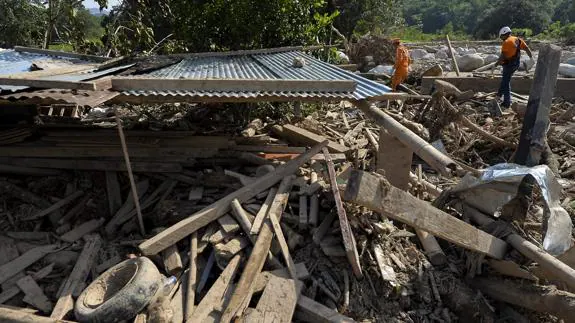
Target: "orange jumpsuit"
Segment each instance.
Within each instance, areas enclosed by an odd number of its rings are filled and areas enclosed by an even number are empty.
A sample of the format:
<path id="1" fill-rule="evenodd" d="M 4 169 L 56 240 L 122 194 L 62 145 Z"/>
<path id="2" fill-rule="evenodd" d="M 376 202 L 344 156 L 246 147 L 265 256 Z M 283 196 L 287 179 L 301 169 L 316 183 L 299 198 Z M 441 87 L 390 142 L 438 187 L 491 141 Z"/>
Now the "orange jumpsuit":
<path id="1" fill-rule="evenodd" d="M 392 90 L 395 91 L 397 90 L 397 86 L 406 80 L 408 75 L 408 70 L 410 61 L 408 49 L 402 45 L 398 45 L 396 52 L 396 56 L 394 68 L 395 70 L 394 74 L 392 77 Z"/>

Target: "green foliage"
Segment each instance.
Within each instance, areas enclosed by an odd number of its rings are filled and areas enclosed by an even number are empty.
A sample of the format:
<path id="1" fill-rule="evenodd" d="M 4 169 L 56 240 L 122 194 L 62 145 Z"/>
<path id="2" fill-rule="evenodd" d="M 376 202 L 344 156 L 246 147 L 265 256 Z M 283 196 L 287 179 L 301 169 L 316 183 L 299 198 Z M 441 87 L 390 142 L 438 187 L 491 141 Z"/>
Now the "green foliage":
<path id="1" fill-rule="evenodd" d="M 334 26 L 349 39 L 355 34 L 360 35 L 370 33 L 378 35 L 386 33 L 403 23 L 403 18 L 401 12 L 401 5 L 403 0 L 353 0 L 349 1 L 333 1 L 334 5 L 329 8 L 331 10 L 336 10 L 340 13 L 334 22 Z"/>
<path id="2" fill-rule="evenodd" d="M 560 40 L 564 41 L 569 45 L 575 45 L 575 23 L 572 23 L 563 25 L 560 21 L 557 21 L 552 24 L 543 32 L 534 38 L 545 40 L 556 40 L 554 41 Z"/>
<path id="3" fill-rule="evenodd" d="M 505 26 L 509 26 L 512 28 L 529 28 L 536 34 L 542 32 L 551 22 L 551 18 L 553 11 L 553 6 L 551 0 L 501 0 L 494 6 L 488 10 L 479 18 L 479 22 L 475 30 L 475 36 L 481 38 L 489 38 L 497 36 L 498 28 Z"/>
<path id="4" fill-rule="evenodd" d="M 41 45 L 44 35 L 45 10 L 39 4 L 33 1 L 21 0 L 0 0 L 0 47 L 11 47 L 16 45 L 35 46 Z"/>
<path id="5" fill-rule="evenodd" d="M 515 35 L 520 35 L 520 36 L 525 38 L 529 38 L 533 36 L 533 31 L 529 28 L 515 28 L 514 27 L 513 32 Z"/>

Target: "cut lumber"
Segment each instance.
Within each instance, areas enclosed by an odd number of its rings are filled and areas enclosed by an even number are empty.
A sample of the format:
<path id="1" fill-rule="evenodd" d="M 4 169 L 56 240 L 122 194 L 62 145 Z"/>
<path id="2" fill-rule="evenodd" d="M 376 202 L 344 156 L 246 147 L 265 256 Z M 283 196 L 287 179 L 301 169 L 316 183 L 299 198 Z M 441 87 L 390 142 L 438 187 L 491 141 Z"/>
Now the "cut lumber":
<path id="1" fill-rule="evenodd" d="M 377 159 L 377 169 L 385 171 L 385 174 L 390 183 L 400 189 L 407 191 L 409 187 L 409 181 L 412 162 L 413 151 L 398 139 L 390 134 L 384 127 L 380 127 L 379 146 L 381 149 L 378 150 Z"/>
<path id="2" fill-rule="evenodd" d="M 239 231 L 241 229 L 240 226 L 234 218 L 228 214 L 225 215 L 218 218 L 218 222 L 223 230 L 227 233 L 231 233 Z"/>
<path id="3" fill-rule="evenodd" d="M 6 306 L 0 306 L 0 321 L 10 323 L 28 323 L 32 322 L 39 323 L 73 323 L 75 322 L 51 318 L 46 317 L 29 313 L 26 312 L 5 307 Z"/>
<path id="4" fill-rule="evenodd" d="M 344 196 L 345 201 L 353 202 L 385 215 L 390 218 L 407 224 L 417 229 L 423 230 L 437 237 L 441 238 L 468 249 L 498 259 L 502 259 L 506 252 L 507 244 L 503 241 L 476 228 L 464 222 L 401 190 L 392 186 L 382 177 L 365 172 L 353 170 L 349 179 Z"/>
<path id="5" fill-rule="evenodd" d="M 72 271 L 61 289 L 61 291 L 58 296 L 58 300 L 50 317 L 54 319 L 63 319 L 74 307 L 74 301 L 72 295 L 79 285 L 85 282 L 89 273 L 92 268 L 102 244 L 102 239 L 97 235 L 93 235 L 86 238 L 86 242 L 80 255 Z"/>
<path id="6" fill-rule="evenodd" d="M 82 238 L 87 234 L 91 233 L 98 229 L 105 222 L 105 218 L 95 219 L 86 222 L 77 227 L 61 236 L 60 239 L 67 242 L 72 243 Z"/>
<path id="7" fill-rule="evenodd" d="M 385 260 L 384 252 L 382 247 L 378 244 L 373 246 L 373 250 L 380 272 L 382 279 L 388 282 L 393 286 L 397 286 L 397 279 L 395 271 Z"/>
<path id="8" fill-rule="evenodd" d="M 238 190 L 230 194 L 200 211 L 181 221 L 142 243 L 139 247 L 142 252 L 147 255 L 156 253 L 175 243 L 227 213 L 230 209 L 230 204 L 232 200 L 237 198 L 240 202 L 244 202 L 254 197 L 258 194 L 268 189 L 279 181 L 297 171 L 301 165 L 305 163 L 327 145 L 327 142 L 323 142 L 297 158 L 279 167 L 273 172 L 259 178 L 253 183 Z"/>
<path id="9" fill-rule="evenodd" d="M 506 242 L 526 257 L 539 264 L 544 269 L 550 273 L 554 278 L 558 279 L 567 284 L 570 288 L 575 290 L 575 270 L 568 265 L 522 237 L 516 233 L 512 233 L 506 237 Z M 495 221 L 474 208 L 464 204 L 463 207 L 463 213 L 473 221 L 481 226 L 485 226 L 492 225 Z"/>
<path id="10" fill-rule="evenodd" d="M 253 216 L 247 216 L 249 215 L 247 213 L 243 208 L 239 200 L 235 199 L 233 199 L 231 204 L 232 212 L 236 219 L 245 233 L 249 236 L 251 235 L 250 232 L 252 225 L 252 221 L 250 221 L 250 217 L 253 218 Z"/>
<path id="11" fill-rule="evenodd" d="M 355 91 L 356 85 L 356 81 L 346 80 L 331 80 L 327 81 L 317 80 L 266 79 L 166 79 L 134 77 L 114 77 L 112 80 L 112 88 L 117 91 L 146 90 L 168 90 L 173 91 L 184 90 L 188 91 L 192 90 L 205 91 L 253 91 L 274 92 L 279 91 L 283 92 L 287 91 L 296 92 L 302 91 L 341 92 L 351 92 Z"/>
<path id="12" fill-rule="evenodd" d="M 277 188 L 270 188 L 270 189 L 266 198 L 266 199 L 257 214 L 255 218 L 251 228 L 250 231 L 251 234 L 258 234 L 261 228 L 261 226 L 274 199 L 277 192 Z"/>
<path id="13" fill-rule="evenodd" d="M 113 171 L 105 171 L 106 181 L 106 186 L 107 190 L 108 200 L 110 215 L 114 215 L 118 211 L 122 205 L 121 190 L 120 185 L 118 179 L 118 173 Z"/>
<path id="14" fill-rule="evenodd" d="M 212 251 L 205 265 L 197 287 L 196 294 L 201 294 L 206 284 L 212 269 L 215 262 L 215 251 Z"/>
<path id="15" fill-rule="evenodd" d="M 250 246 L 250 240 L 243 236 L 239 236 L 225 243 L 220 243 L 214 246 L 214 250 L 215 250 L 217 258 L 226 260 L 230 260 L 237 254 L 245 248 Z"/>
<path id="16" fill-rule="evenodd" d="M 175 244 L 162 251 L 162 256 L 165 270 L 169 275 L 176 276 L 182 271 L 183 267 L 182 260 L 178 249 L 176 244 Z"/>
<path id="17" fill-rule="evenodd" d="M 293 142 L 295 144 L 312 145 L 316 145 L 327 140 L 325 137 L 316 134 L 301 128 L 291 125 L 285 125 L 280 129 L 282 130 L 274 128 L 274 132 L 275 131 L 279 132 L 279 135 L 285 136 L 286 140 Z M 346 153 L 349 149 L 349 148 L 332 141 L 329 141 L 328 148 L 330 152 L 335 153 Z"/>
<path id="18" fill-rule="evenodd" d="M 120 225 L 132 218 L 135 212 L 131 212 L 134 210 L 134 195 L 133 190 L 130 190 L 123 205 L 121 207 L 115 214 L 112 218 L 106 225 L 105 230 L 107 234 L 111 236 L 116 230 Z M 149 180 L 142 180 L 136 184 L 136 189 L 138 196 L 140 200 L 147 191 L 149 187 Z"/>
<path id="19" fill-rule="evenodd" d="M 52 311 L 53 305 L 44 293 L 40 287 L 30 275 L 24 277 L 17 281 L 17 286 L 23 291 L 25 295 L 24 299 L 23 299 L 25 303 L 29 304 L 45 313 L 49 313 Z"/>
<path id="20" fill-rule="evenodd" d="M 290 254 L 289 248 L 282 230 L 281 226 L 274 212 L 274 213 L 268 213 L 270 221 L 272 225 L 273 230 L 279 243 L 283 257 L 291 276 L 294 280 L 297 279 L 295 264 Z"/>
<path id="21" fill-rule="evenodd" d="M 20 288 L 16 285 L 1 291 L 0 295 L 0 304 L 1 304 L 9 300 L 15 296 L 20 292 Z M 52 263 L 38 271 L 39 272 L 34 273 L 31 275 L 32 279 L 37 280 L 43 279 L 51 273 L 54 267 L 54 263 Z"/>
<path id="22" fill-rule="evenodd" d="M 197 257 L 198 253 L 198 236 L 197 232 L 193 232 L 190 238 L 190 254 L 189 252 L 190 262 L 187 289 L 186 295 L 185 318 L 185 322 L 192 322 L 191 320 L 193 316 L 195 303 L 195 296 L 197 279 L 198 263 Z"/>
<path id="23" fill-rule="evenodd" d="M 332 226 L 332 224 L 336 217 L 336 213 L 334 212 L 329 212 L 325 217 L 320 225 L 316 230 L 314 233 L 312 238 L 315 244 L 320 245 L 324 237 Z"/>
<path id="24" fill-rule="evenodd" d="M 36 79 L 25 79 L 5 77 L 0 77 L 0 84 L 4 85 L 13 86 L 23 86 L 35 88 L 56 89 L 66 89 L 77 90 L 94 91 L 99 90 L 94 82 L 69 81 L 59 80 L 51 80 L 38 78 Z"/>
<path id="25" fill-rule="evenodd" d="M 337 181 L 337 178 L 334 164 L 329 154 L 328 150 L 324 147 L 323 151 L 326 158 L 326 162 L 328 170 L 330 182 L 335 201 L 343 239 L 344 248 L 346 251 L 347 257 L 355 276 L 359 279 L 363 277 L 359 256 L 356 245 L 355 239 L 347 218 L 346 212 L 342 202 Z"/>
<path id="26" fill-rule="evenodd" d="M 356 321 L 339 313 L 317 302 L 312 299 L 305 296 L 301 295 L 298 300 L 296 308 L 295 317 L 299 320 L 304 322 L 315 323 L 352 323 Z"/>
<path id="27" fill-rule="evenodd" d="M 368 116 L 374 120 L 377 124 L 386 129 L 389 134 L 395 137 L 410 149 L 434 169 L 444 176 L 449 177 L 452 171 L 457 169 L 457 163 L 410 130 L 381 110 L 372 105 L 367 101 L 355 101 L 354 104 Z"/>
<path id="28" fill-rule="evenodd" d="M 235 317 L 241 317 L 243 309 L 243 305 L 249 302 L 253 293 L 253 285 L 258 274 L 260 274 L 271 246 L 273 235 L 272 226 L 269 219 L 264 222 L 244 270 L 229 303 L 229 304 L 222 315 L 221 322 L 228 323 Z M 284 209 L 288 201 L 289 195 L 294 178 L 293 176 L 287 176 L 283 178 L 273 202 L 268 212 L 268 216 L 275 216 L 280 220 Z"/>
<path id="29" fill-rule="evenodd" d="M 309 224 L 313 227 L 317 226 L 319 219 L 319 199 L 318 194 L 314 193 L 310 195 L 309 222 L 308 220 Z M 316 172 L 312 171 L 310 175 L 310 180 L 311 186 L 317 183 L 318 183 L 318 176 Z"/>
<path id="30" fill-rule="evenodd" d="M 285 278 L 291 277 L 290 271 L 286 268 L 283 268 L 272 271 L 261 272 L 257 277 L 256 281 L 253 287 L 254 293 L 262 292 L 266 287 L 270 279 L 275 276 Z M 308 279 L 311 275 L 307 269 L 304 263 L 299 263 L 295 265 L 297 278 L 299 280 L 303 280 Z"/>
<path id="31" fill-rule="evenodd" d="M 82 170 L 92 170 L 118 172 L 124 172 L 127 170 L 124 162 L 120 161 L 85 159 L 36 158 L 6 158 L 0 157 L 0 161 L 4 164 L 19 165 L 29 167 L 33 167 L 41 169 L 59 169 Z M 174 173 L 181 172 L 183 168 L 180 164 L 171 162 L 155 162 L 136 161 L 132 162 L 133 172 Z"/>
<path id="32" fill-rule="evenodd" d="M 300 195 L 299 200 L 299 228 L 300 230 L 304 230 L 308 225 L 308 197 L 305 195 Z"/>
<path id="33" fill-rule="evenodd" d="M 62 199 L 48 208 L 45 209 L 27 218 L 23 219 L 25 221 L 29 221 L 41 219 L 43 217 L 57 210 L 70 203 L 76 199 L 84 194 L 84 192 L 82 191 L 75 191 L 77 192 L 73 193 L 66 197 Z"/>
<path id="34" fill-rule="evenodd" d="M 14 165 L 0 164 L 0 173 L 7 174 L 21 175 L 34 176 L 57 176 L 63 174 L 59 170 L 55 170 L 43 168 L 37 168 Z"/>
<path id="35" fill-rule="evenodd" d="M 226 290 L 229 288 L 238 270 L 241 258 L 241 255 L 236 255 L 230 262 L 208 292 L 202 299 L 187 322 L 203 322 L 215 309 L 224 308 L 228 304 L 224 304 Z"/>
<path id="36" fill-rule="evenodd" d="M 552 286 L 540 286 L 531 284 L 528 286 L 523 286 L 510 280 L 499 279 L 495 278 L 484 278 L 478 277 L 471 280 L 471 286 L 478 289 L 483 293 L 497 300 L 522 307 L 531 310 L 551 314 L 568 322 L 575 322 L 575 318 L 573 314 L 575 310 L 575 294 L 559 290 Z"/>
<path id="37" fill-rule="evenodd" d="M 48 245 L 34 248 L 28 251 L 17 258 L 1 266 L 0 267 L 0 283 L 3 283 L 15 275 L 21 272 L 29 266 L 33 264 L 48 254 L 55 251 L 57 249 L 57 245 Z"/>
<path id="38" fill-rule="evenodd" d="M 449 38 L 449 35 L 446 35 L 446 42 L 448 46 L 449 51 L 452 62 L 452 66 L 458 77 L 459 75 L 460 77 L 460 72 L 459 68 L 454 51 L 452 47 L 451 42 Z"/>
<path id="39" fill-rule="evenodd" d="M 295 279 L 295 272 L 293 278 L 288 278 L 276 276 L 271 277 L 255 309 L 265 313 L 268 312 L 274 313 L 276 318 L 273 322 L 284 323 L 288 323 L 292 322 L 292 318 L 295 311 L 296 305 L 302 289 L 303 283 Z"/>
<path id="40" fill-rule="evenodd" d="M 424 249 L 425 253 L 429 260 L 432 265 L 439 266 L 444 265 L 447 261 L 447 257 L 439 245 L 435 237 L 427 232 L 422 230 L 416 229 L 416 233 Z"/>

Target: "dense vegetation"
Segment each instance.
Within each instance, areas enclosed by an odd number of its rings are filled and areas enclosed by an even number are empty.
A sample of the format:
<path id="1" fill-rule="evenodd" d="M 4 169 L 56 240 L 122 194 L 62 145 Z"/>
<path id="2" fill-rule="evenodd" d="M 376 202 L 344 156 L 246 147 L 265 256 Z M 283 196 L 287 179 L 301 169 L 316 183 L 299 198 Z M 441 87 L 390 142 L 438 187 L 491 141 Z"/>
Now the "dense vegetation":
<path id="1" fill-rule="evenodd" d="M 549 38 L 575 41 L 575 0 L 328 0 L 149 0 L 124 0 L 105 17 L 95 17 L 85 9 L 81 0 L 0 0 L 0 46 L 27 45 L 49 47 L 64 46 L 77 51 L 122 55 L 132 53 L 227 50 L 340 42 L 341 35 L 347 39 L 368 33 L 391 35 L 413 40 L 426 40 L 440 37 L 447 33 L 457 38 L 494 39 L 500 26 L 508 25 L 530 37 Z M 107 0 L 97 0 L 103 9 L 108 5 Z"/>

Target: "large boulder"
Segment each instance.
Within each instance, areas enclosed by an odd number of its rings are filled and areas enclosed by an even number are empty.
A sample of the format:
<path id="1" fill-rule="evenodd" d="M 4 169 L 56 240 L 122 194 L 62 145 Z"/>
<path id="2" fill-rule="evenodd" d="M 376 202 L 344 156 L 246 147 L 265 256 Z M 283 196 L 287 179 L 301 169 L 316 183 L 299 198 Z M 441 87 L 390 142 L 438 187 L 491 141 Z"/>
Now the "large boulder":
<path id="1" fill-rule="evenodd" d="M 484 63 L 487 64 L 494 63 L 494 62 L 498 61 L 499 57 L 498 55 L 494 54 L 487 54 L 484 59 Z"/>
<path id="2" fill-rule="evenodd" d="M 569 77 L 571 78 L 575 77 L 575 65 L 567 64 L 560 64 L 559 69 L 559 74 L 565 77 Z"/>
<path id="3" fill-rule="evenodd" d="M 484 59 L 479 55 L 477 54 L 469 54 L 459 57 L 457 60 L 458 65 L 461 72 L 470 72 L 485 65 Z"/>
<path id="4" fill-rule="evenodd" d="M 437 64 L 426 70 L 422 75 L 422 77 L 429 76 L 442 76 L 443 74 L 443 70 L 441 66 Z"/>
<path id="5" fill-rule="evenodd" d="M 418 60 L 424 58 L 429 53 L 425 50 L 421 49 L 414 49 L 410 51 L 410 55 L 413 60 Z"/>
<path id="6" fill-rule="evenodd" d="M 393 66 L 391 65 L 379 65 L 374 68 L 368 71 L 368 73 L 379 74 L 386 74 L 390 75 L 391 74 L 393 70 Z"/>
<path id="7" fill-rule="evenodd" d="M 431 53 L 426 54 L 423 58 L 422 56 L 421 60 L 435 60 L 436 57 L 435 54 Z"/>
<path id="8" fill-rule="evenodd" d="M 443 50 L 439 50 L 435 55 L 436 58 L 439 59 L 448 59 L 449 57 L 448 53 L 446 52 L 448 51 Z"/>

